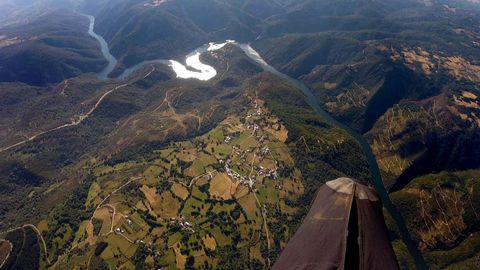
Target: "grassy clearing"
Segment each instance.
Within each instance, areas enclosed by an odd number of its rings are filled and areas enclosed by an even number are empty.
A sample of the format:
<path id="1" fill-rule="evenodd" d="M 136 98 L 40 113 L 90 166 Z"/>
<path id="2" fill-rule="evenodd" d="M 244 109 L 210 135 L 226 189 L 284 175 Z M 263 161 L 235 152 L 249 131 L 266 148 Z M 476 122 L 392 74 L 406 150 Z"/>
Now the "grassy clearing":
<path id="1" fill-rule="evenodd" d="M 119 270 L 132 270 L 136 269 L 135 265 L 130 261 L 128 261 L 126 262 L 119 267 Z"/>
<path id="2" fill-rule="evenodd" d="M 238 138 L 234 139 L 232 142 L 233 145 L 242 145 L 245 141 L 246 140 L 251 136 L 250 131 L 246 130 L 242 132 L 241 132 Z"/>
<path id="3" fill-rule="evenodd" d="M 201 153 L 198 158 L 193 161 L 192 165 L 188 168 L 187 167 L 186 173 L 188 176 L 195 177 L 202 174 L 206 172 L 206 169 L 209 165 L 214 164 L 218 162 L 213 156 L 202 153 Z"/>
<path id="4" fill-rule="evenodd" d="M 85 201 L 85 206 L 89 207 L 90 206 L 94 203 L 95 199 L 97 199 L 101 191 L 101 187 L 100 186 L 97 182 L 93 182 L 89 190 L 86 202 Z"/>
<path id="5" fill-rule="evenodd" d="M 44 219 L 40 221 L 37 225 L 37 229 L 41 232 L 43 232 L 48 231 L 49 227 L 48 224 L 48 220 Z"/>
<path id="6" fill-rule="evenodd" d="M 229 145 L 222 144 L 218 145 L 211 143 L 209 144 L 208 145 L 206 151 L 210 153 L 210 154 L 214 156 L 218 159 L 224 159 L 231 153 L 232 149 L 233 148 Z"/>
<path id="7" fill-rule="evenodd" d="M 428 262 L 440 268 L 457 263 L 463 264 L 467 264 L 469 259 L 475 256 L 480 253 L 480 233 L 475 233 L 468 237 L 458 246 L 450 250 L 440 251 L 434 251 L 429 253 L 425 256 Z M 464 269 L 462 268 L 456 268 L 459 269 Z"/>
<path id="8" fill-rule="evenodd" d="M 109 245 L 101 254 L 101 258 L 105 260 L 109 260 L 114 258 L 115 254 L 119 254 L 116 251 L 116 249 L 112 248 L 113 247 Z"/>
<path id="9" fill-rule="evenodd" d="M 136 244 L 131 244 L 124 254 L 126 258 L 132 258 L 135 254 L 138 248 L 138 245 Z"/>
<path id="10" fill-rule="evenodd" d="M 251 192 L 243 197 L 237 200 L 247 215 L 248 220 L 255 220 L 258 216 L 257 204 L 254 196 Z"/>
<path id="11" fill-rule="evenodd" d="M 188 151 L 183 151 L 177 154 L 177 158 L 185 162 L 192 162 L 197 159 L 197 155 L 196 154 L 194 151 L 190 151 L 186 150 Z"/>
<path id="12" fill-rule="evenodd" d="M 261 204 L 264 204 L 270 201 L 278 201 L 279 199 L 279 193 L 278 189 L 275 188 L 275 183 L 271 182 L 268 182 L 263 186 L 258 189 L 258 198 Z"/>
<path id="13" fill-rule="evenodd" d="M 122 254 L 126 254 L 128 250 L 132 244 L 129 242 L 123 237 L 119 235 L 115 234 L 110 234 L 107 238 L 108 243 L 113 247 L 118 249 L 118 251 Z"/>
<path id="14" fill-rule="evenodd" d="M 92 221 L 88 220 L 86 226 L 85 231 L 86 229 L 86 243 L 90 244 L 88 245 L 93 245 L 95 240 L 94 235 L 94 225 Z"/>
<path id="15" fill-rule="evenodd" d="M 187 256 L 183 255 L 180 251 L 180 247 L 174 246 L 173 248 L 175 255 L 175 262 L 178 269 L 185 269 L 186 259 L 187 261 Z"/>
<path id="16" fill-rule="evenodd" d="M 236 188 L 238 185 L 233 182 L 229 177 L 229 176 L 223 173 L 219 173 L 215 175 L 211 181 L 209 191 L 213 199 L 214 198 L 221 198 L 225 200 L 231 199 L 233 194 L 235 193 Z"/>
<path id="17" fill-rule="evenodd" d="M 151 208 L 155 209 L 159 208 L 159 206 L 161 198 L 157 193 L 157 192 L 156 188 L 152 187 L 149 187 L 145 185 L 143 185 L 140 189 L 140 191 L 142 191 L 147 201 Z"/>
<path id="18" fill-rule="evenodd" d="M 206 192 L 202 192 L 199 187 L 200 186 L 194 185 L 192 188 L 192 192 L 191 190 L 192 196 L 193 196 L 202 200 L 205 200 L 210 197 L 209 196 Z M 199 183 L 198 181 L 197 183 Z"/>
<path id="19" fill-rule="evenodd" d="M 59 234 L 58 236 L 53 239 L 53 243 L 58 247 L 63 247 L 66 243 L 71 237 L 73 233 L 73 232 L 70 226 L 68 225 L 63 225 L 61 229 L 63 232 L 63 234 Z"/>
<path id="20" fill-rule="evenodd" d="M 280 134 L 274 133 L 282 129 L 275 117 L 255 114 L 253 121 L 258 121 L 257 135 L 252 135 L 253 124 L 244 124 L 240 116 L 232 116 L 228 118 L 209 133 L 188 141 L 177 142 L 159 150 L 153 150 L 148 160 L 129 161 L 97 171 L 102 175 L 89 188 L 87 201 L 91 204 L 118 188 L 127 175 L 139 174 L 142 178 L 110 198 L 106 203 L 116 207 L 114 230 L 119 227 L 123 233 L 133 244 L 117 233 L 110 233 L 112 209 L 105 207 L 98 210 L 95 214 L 100 232 L 97 236 L 93 236 L 93 227 L 87 222 L 82 223 L 81 231 L 87 231 L 91 251 L 99 242 L 106 242 L 109 246 L 101 253 L 101 259 L 113 267 L 132 267 L 129 263 L 141 253 L 144 266 L 150 269 L 158 261 L 167 269 L 174 269 L 184 267 L 190 256 L 194 257 L 194 266 L 199 267 L 206 263 L 212 266 L 216 265 L 222 258 L 215 258 L 217 252 L 224 252 L 233 248 L 245 255 L 250 253 L 264 264 L 265 260 L 259 249 L 250 249 L 251 244 L 260 248 L 264 243 L 261 211 L 253 193 L 246 183 L 242 184 L 224 172 L 226 164 L 234 171 L 243 176 L 255 176 L 256 181 L 253 185 L 262 204 L 278 206 L 282 213 L 291 216 L 295 215 L 297 208 L 285 206 L 285 199 L 295 197 L 303 192 L 303 186 L 291 179 L 301 179 L 301 174 L 293 166 L 293 160 Z M 281 166 L 287 166 L 286 170 L 291 176 L 283 178 L 265 175 Z M 255 111 L 247 112 L 252 116 Z M 134 264 L 143 264 L 137 260 Z"/>
<path id="21" fill-rule="evenodd" d="M 171 188 L 171 190 L 175 195 L 183 200 L 186 200 L 189 195 L 189 193 L 188 189 L 184 186 L 180 184 L 176 183 L 174 183 Z"/>
<path id="22" fill-rule="evenodd" d="M 231 238 L 222 233 L 220 228 L 216 227 L 214 227 L 210 232 L 215 239 L 215 240 L 219 247 L 230 245 L 232 240 Z"/>
<path id="23" fill-rule="evenodd" d="M 163 264 L 168 265 L 167 269 L 177 269 L 176 266 L 176 258 L 174 250 L 171 248 L 166 251 L 164 256 L 160 258 L 160 262 Z"/>
<path id="24" fill-rule="evenodd" d="M 244 140 L 240 143 L 240 145 L 243 149 L 256 148 L 260 147 L 260 145 L 259 143 L 254 137 L 250 136 Z"/>
<path id="25" fill-rule="evenodd" d="M 0 240 L 0 264 L 8 257 L 11 251 L 11 247 L 10 243 L 6 241 Z"/>
<path id="26" fill-rule="evenodd" d="M 202 239 L 204 246 L 208 249 L 214 251 L 216 248 L 217 244 L 215 238 L 209 235 L 205 235 Z"/>
<path id="27" fill-rule="evenodd" d="M 182 214 L 186 219 L 190 220 L 194 220 L 198 215 L 193 213 L 198 213 L 202 211 L 202 206 L 203 202 L 198 200 L 194 198 L 191 198 L 186 201 L 183 209 Z"/>
<path id="28" fill-rule="evenodd" d="M 209 135 L 215 139 L 219 142 L 223 142 L 225 138 L 224 134 L 222 129 L 217 127 L 218 128 L 216 128 L 209 133 Z"/>
<path id="29" fill-rule="evenodd" d="M 78 230 L 75 233 L 74 239 L 72 243 L 72 245 L 75 245 L 80 243 L 80 241 L 82 241 L 85 235 L 87 226 L 89 222 L 90 221 L 83 221 L 79 226 Z"/>
<path id="30" fill-rule="evenodd" d="M 158 213 L 156 209 L 156 212 L 163 218 L 169 218 L 177 216 L 178 211 L 180 208 L 180 204 L 178 200 L 174 198 L 174 196 L 169 192 L 164 192 L 160 197 L 160 199 Z"/>
<path id="31" fill-rule="evenodd" d="M 94 216 L 94 218 L 98 219 L 102 221 L 102 225 L 100 231 L 100 233 L 101 235 L 106 234 L 111 231 L 110 230 L 112 221 L 111 216 L 110 209 L 105 207 L 97 210 Z"/>

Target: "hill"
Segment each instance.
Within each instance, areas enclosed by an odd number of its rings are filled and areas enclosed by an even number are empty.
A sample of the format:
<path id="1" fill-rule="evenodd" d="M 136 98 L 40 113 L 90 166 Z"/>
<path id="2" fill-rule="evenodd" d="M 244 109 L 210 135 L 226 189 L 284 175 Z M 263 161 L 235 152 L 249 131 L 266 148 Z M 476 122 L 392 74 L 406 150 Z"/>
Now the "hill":
<path id="1" fill-rule="evenodd" d="M 449 173 L 429 174 L 416 178 L 403 189 L 392 194 L 392 198 L 401 209 L 414 236 L 425 254 L 426 259 L 430 262 L 430 267 L 434 269 L 475 269 L 478 265 L 478 255 L 480 242 L 478 220 L 480 186 L 478 180 L 479 174 L 478 170 Z"/>
<path id="2" fill-rule="evenodd" d="M 104 37 L 118 63 L 111 77 L 144 60 L 175 59 L 182 63 L 187 53 L 207 42 L 232 39 L 250 43 L 266 61 L 280 71 L 308 85 L 320 105 L 335 118 L 365 136 L 378 163 L 385 186 L 404 217 L 414 241 L 422 251 L 429 266 L 435 269 L 473 268 L 478 251 L 477 181 L 480 164 L 480 56 L 479 5 L 476 1 L 358 0 L 259 0 L 75 1 L 45 0 L 16 2 L 0 0 L 1 5 L 26 19 L 8 21 L 9 14 L 0 12 L 0 191 L 0 229 L 34 223 L 0 236 L 18 242 L 22 232 L 33 234 L 36 227 L 47 244 L 40 257 L 39 268 L 138 267 L 191 267 L 224 266 L 228 269 L 268 268 L 301 222 L 320 184 L 343 175 L 369 181 L 371 174 L 359 145 L 347 133 L 328 124 L 311 109 L 303 93 L 285 80 L 263 70 L 234 45 L 202 55 L 202 62 L 213 66 L 219 72 L 211 81 L 179 80 L 168 66 L 150 63 L 124 80 L 100 80 L 94 75 L 106 65 L 96 41 L 87 35 L 88 20 L 76 11 L 96 16 L 95 32 Z M 403 269 L 415 267 L 393 219 L 386 213 L 391 240 Z M 6 241 L 1 241 L 0 258 L 5 257 Z M 32 252 L 39 251 L 34 240 Z"/>
<path id="3" fill-rule="evenodd" d="M 425 173 L 447 169 L 477 168 L 480 164 L 475 161 L 476 152 L 466 151 L 470 146 L 469 141 L 475 141 L 478 136 L 477 111 L 479 84 L 478 73 L 478 30 L 471 26 L 478 24 L 478 15 L 476 11 L 450 7 L 435 3 L 431 5 L 405 4 L 395 1 L 376 2 L 375 13 L 367 1 L 359 1 L 354 5 L 336 10 L 324 10 L 326 2 L 310 2 L 297 11 L 269 19 L 275 21 L 254 45 L 268 61 L 280 70 L 302 80 L 315 90 L 317 98 L 331 114 L 367 136 L 378 158 L 387 187 L 395 184 L 395 189 L 399 189 L 414 177 Z M 305 17 L 312 18 L 312 29 L 291 22 Z M 464 104 L 462 94 L 472 93 L 472 99 Z M 465 159 L 459 159 L 453 148 L 460 150 Z M 313 23 L 313 18 L 317 21 L 328 19 L 329 23 Z M 288 23 L 290 27 L 283 27 L 281 23 Z M 284 32 L 277 34 L 276 27 Z M 436 160 L 430 163 L 425 160 Z M 452 145 L 452 139 L 457 142 Z"/>
<path id="4" fill-rule="evenodd" d="M 106 63 L 100 52 L 100 48 L 97 42 L 87 34 L 88 26 L 88 19 L 80 15 L 64 10 L 56 10 L 43 15 L 26 24 L 12 25 L 0 28 L 0 82 L 22 82 L 38 86 L 53 83 L 57 83 L 69 78 L 88 72 L 99 72 Z"/>
<path id="5" fill-rule="evenodd" d="M 361 179 L 368 179 L 368 172 L 359 148 L 347 134 L 330 126 L 313 113 L 295 88 L 271 75 L 263 72 L 236 47 L 228 46 L 219 53 L 207 55 L 205 60 L 224 72 L 211 81 L 179 80 L 174 78 L 169 68 L 161 66 L 145 67 L 127 81 L 125 86 L 107 97 L 93 114 L 79 125 L 46 134 L 2 156 L 2 190 L 9 190 L 1 198 L 3 206 L 15 202 L 16 213 L 11 212 L 12 207 L 3 210 L 1 227 L 33 220 L 47 242 L 48 259 L 42 258 L 42 264 L 55 263 L 55 268 L 108 265 L 114 267 L 133 264 L 139 267 L 225 265 L 229 267 L 267 267 L 279 253 L 305 213 L 318 185 L 332 178 L 349 174 Z M 116 85 L 79 77 L 71 82 L 60 100 L 57 92 L 46 92 L 44 98 L 66 102 L 78 95 L 86 95 L 78 99 L 91 104 L 103 93 Z M 254 193 L 245 181 L 254 175 Z M 110 217 L 108 205 L 114 205 L 114 219 Z M 89 93 L 84 93 L 83 88 L 96 89 Z M 59 115 L 60 120 L 70 117 Z M 257 132 L 251 131 L 258 124 Z"/>

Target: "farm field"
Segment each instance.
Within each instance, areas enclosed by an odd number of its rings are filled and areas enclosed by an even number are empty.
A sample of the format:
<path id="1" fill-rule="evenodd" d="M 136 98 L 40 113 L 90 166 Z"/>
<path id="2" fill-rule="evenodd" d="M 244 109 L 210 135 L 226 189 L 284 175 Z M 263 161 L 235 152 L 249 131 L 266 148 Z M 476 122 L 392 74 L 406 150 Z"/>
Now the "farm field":
<path id="1" fill-rule="evenodd" d="M 59 269 L 85 267 L 95 268 L 104 266 L 112 268 L 133 269 L 139 265 L 164 269 L 187 268 L 204 269 L 218 266 L 224 252 L 237 252 L 264 268 L 272 265 L 269 255 L 275 241 L 280 241 L 283 246 L 292 234 L 286 221 L 296 213 L 296 209 L 287 204 L 304 193 L 300 171 L 295 167 L 285 142 L 289 132 L 278 118 L 266 109 L 263 101 L 254 96 L 245 96 L 250 105 L 241 112 L 231 114 L 217 126 L 207 133 L 187 141 L 174 142 L 163 148 L 157 149 L 149 160 L 131 160 L 112 166 L 102 165 L 94 169 L 96 178 L 89 188 L 86 204 L 95 209 L 91 217 L 83 221 L 75 233 L 65 227 L 65 233 L 76 235 L 71 249 L 62 256 L 53 268 Z M 275 240 L 271 228 L 282 231 L 284 238 Z M 42 221 L 41 227 L 48 227 L 48 222 Z"/>

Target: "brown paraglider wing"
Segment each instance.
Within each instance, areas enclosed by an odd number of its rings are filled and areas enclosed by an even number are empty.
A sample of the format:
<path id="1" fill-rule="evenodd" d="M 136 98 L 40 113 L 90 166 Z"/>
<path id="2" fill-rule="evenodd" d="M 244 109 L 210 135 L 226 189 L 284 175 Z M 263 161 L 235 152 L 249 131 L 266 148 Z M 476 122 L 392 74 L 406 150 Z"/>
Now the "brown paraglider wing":
<path id="1" fill-rule="evenodd" d="M 381 203 L 373 190 L 348 178 L 340 178 L 323 185 L 319 190 L 313 204 L 303 223 L 289 242 L 273 266 L 272 270 L 319 270 L 342 269 L 346 267 L 350 269 L 398 269 L 398 264 L 389 240 L 386 227 L 384 222 Z"/>
<path id="2" fill-rule="evenodd" d="M 384 220 L 381 201 L 379 200 L 372 201 L 368 199 L 362 199 L 358 194 L 362 187 L 357 187 L 356 191 L 357 195 L 356 198 L 359 222 L 360 227 L 359 231 L 360 237 L 360 254 L 362 269 L 377 270 L 390 269 L 394 270 L 399 269 L 398 263 L 389 239 L 388 236 L 388 232 Z"/>
<path id="3" fill-rule="evenodd" d="M 319 189 L 315 200 L 302 224 L 288 244 L 274 265 L 272 269 L 276 270 L 291 269 L 313 269 L 317 270 L 343 269 L 343 259 L 346 242 L 346 234 L 348 223 L 348 213 L 349 213 L 353 196 L 350 194 L 339 193 L 325 185 Z"/>

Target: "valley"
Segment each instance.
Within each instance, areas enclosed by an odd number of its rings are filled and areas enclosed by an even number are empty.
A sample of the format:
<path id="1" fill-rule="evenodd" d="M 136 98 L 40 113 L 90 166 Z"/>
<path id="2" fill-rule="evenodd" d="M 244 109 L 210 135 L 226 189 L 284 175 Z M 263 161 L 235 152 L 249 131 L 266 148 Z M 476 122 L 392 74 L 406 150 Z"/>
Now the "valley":
<path id="1" fill-rule="evenodd" d="M 134 161 L 117 164 L 113 167 L 101 166 L 95 169 L 96 180 L 91 186 L 86 205 L 97 205 L 91 219 L 83 222 L 72 245 L 69 262 L 60 258 L 56 268 L 73 267 L 63 263 L 86 266 L 95 251 L 111 267 L 119 267 L 123 264 L 136 263 L 137 249 L 150 267 L 163 265 L 184 268 L 187 262 L 196 268 L 220 264 L 214 253 L 226 248 L 239 247 L 241 251 L 245 250 L 250 261 L 257 260 L 267 266 L 269 258 L 265 256 L 273 242 L 269 235 L 269 226 L 281 226 L 279 218 L 283 221 L 294 213 L 295 209 L 287 203 L 303 194 L 304 187 L 300 181 L 301 174 L 293 165 L 293 161 L 285 144 L 288 132 L 275 116 L 266 110 L 261 100 L 249 96 L 249 105 L 241 116 L 230 115 L 209 133 L 188 141 L 181 141 L 165 148 L 156 150 L 149 163 Z M 140 176 L 125 182 L 119 179 L 140 170 Z M 105 243 L 102 253 L 88 247 L 100 243 Z M 88 253 L 81 256 L 85 261 L 76 256 L 82 249 Z"/>
<path id="2" fill-rule="evenodd" d="M 186 119 L 194 119 L 178 104 L 182 94 L 166 91 L 158 95 L 158 103 L 150 105 L 152 116 L 158 115 L 178 122 L 169 126 L 170 132 L 187 132 L 190 128 L 207 130 L 206 134 L 195 137 L 196 145 L 191 145 L 191 140 L 177 142 L 172 145 L 147 150 L 149 162 L 134 156 L 128 157 L 110 158 L 104 161 L 96 154 L 97 158 L 81 161 L 77 164 L 91 164 L 86 167 L 73 164 L 75 169 L 88 174 L 91 168 L 95 168 L 74 193 L 85 197 L 85 204 L 77 205 L 83 199 L 71 198 L 54 209 L 55 216 L 40 214 L 47 218 L 39 221 L 38 228 L 46 239 L 49 257 L 44 263 L 54 268 L 74 264 L 79 265 L 108 263 L 112 265 L 137 263 L 144 264 L 156 263 L 179 266 L 191 261 L 211 265 L 219 264 L 217 252 L 236 252 L 250 249 L 253 257 L 247 256 L 244 261 L 258 265 L 270 265 L 288 237 L 283 232 L 300 221 L 296 216 L 304 209 L 296 201 L 315 191 L 313 182 L 307 192 L 300 169 L 294 169 L 293 161 L 296 154 L 288 154 L 289 149 L 306 148 L 315 153 L 307 134 L 298 139 L 298 146 L 287 145 L 287 139 L 292 137 L 280 119 L 270 112 L 263 98 L 258 97 L 255 91 L 292 91 L 286 86 L 271 87 L 272 82 L 277 84 L 266 76 L 264 88 L 251 88 L 243 85 L 249 94 L 235 95 L 238 103 L 214 126 L 209 125 L 209 116 L 196 123 Z M 166 246 L 165 255 L 152 253 L 148 258 L 138 260 L 126 248 L 140 248 L 146 255 L 148 248 L 140 240 L 148 243 L 153 240 L 141 238 L 152 228 L 163 227 L 181 230 L 175 234 L 170 233 L 157 235 L 173 239 L 167 242 L 156 240 L 158 244 L 180 241 L 179 235 L 190 234 L 190 229 L 181 228 L 197 222 L 191 217 L 200 215 L 209 220 L 210 215 L 220 216 L 223 221 L 220 225 L 207 223 L 191 229 L 201 233 L 200 241 L 196 240 L 195 253 L 191 253 L 193 242 L 179 242 L 177 247 Z M 230 68 L 218 83 L 233 75 L 240 76 L 236 67 L 247 58 L 234 46 L 229 45 L 221 49 L 221 58 L 228 56 Z M 127 91 L 132 87 L 141 87 L 138 80 L 146 82 L 164 72 L 162 68 L 145 66 L 145 73 L 135 74 L 131 84 L 117 91 Z M 64 193 L 69 184 L 60 182 L 43 191 L 37 187 L 31 198 L 41 199 L 46 194 L 59 192 Z M 121 92 L 114 92 L 107 96 L 94 113 L 77 126 L 82 126 L 100 116 L 105 102 Z M 142 227 L 141 231 L 127 231 L 128 222 L 122 216 L 128 216 L 132 223 Z M 107 143 L 117 142 L 115 133 L 125 132 L 130 126 L 119 126 Z M 337 152 L 349 148 L 346 137 L 335 147 Z M 58 215 L 65 216 L 67 223 L 58 223 Z M 253 86 L 258 80 L 253 78 L 244 82 Z M 329 128 L 322 134 L 336 138 L 340 136 L 330 134 Z M 253 63 L 249 68 L 254 75 L 258 72 Z M 231 242 L 231 236 L 239 234 L 238 242 Z M 139 121 L 124 119 L 135 125 L 139 125 Z M 302 98 L 293 93 L 300 105 Z M 268 97 L 269 103 L 279 97 Z M 250 226 L 257 229 L 247 234 Z M 211 206 L 201 209 L 201 203 Z M 286 239 L 279 243 L 273 239 Z M 123 137 L 118 137 L 121 146 Z M 217 228 L 228 228 L 225 232 Z M 291 220 L 286 226 L 285 219 Z M 214 65 L 222 65 L 222 60 Z M 237 260 L 227 262 L 237 264 Z M 325 138 L 324 142 L 328 144 L 329 139 Z M 157 128 L 165 129 L 163 125 Z M 169 220 L 173 217 L 179 220 Z"/>
<path id="3" fill-rule="evenodd" d="M 327 181 L 346 175 L 375 188 L 383 201 L 386 225 L 401 269 L 474 269 L 479 252 L 478 171 L 480 167 L 480 103 L 478 3 L 463 0 L 403 1 L 340 1 L 332 5 L 330 0 L 306 1 L 279 0 L 233 1 L 220 0 L 120 1 L 114 6 L 107 1 L 78 1 L 34 0 L 7 6 L 30 18 L 2 25 L 5 14 L 0 13 L 0 229 L 0 269 L 118 269 L 155 268 L 182 269 L 269 269 L 303 220 L 317 189 Z M 62 10 L 50 8 L 61 2 Z M 22 260 L 30 252 L 33 259 Z"/>
<path id="4" fill-rule="evenodd" d="M 213 67 L 200 63 L 200 54 L 207 52 L 212 52 L 220 49 L 230 43 L 235 43 L 231 40 L 228 40 L 224 43 L 216 44 L 212 42 L 195 50 L 186 57 L 186 65 L 197 71 L 192 71 L 179 62 L 172 60 L 165 60 L 161 59 L 142 62 L 124 71 L 116 80 L 125 80 L 133 73 L 147 65 L 151 65 L 156 63 L 167 64 L 171 67 L 176 74 L 178 78 L 186 79 L 193 78 L 200 80 L 208 80 L 216 76 L 217 72 Z M 79 125 L 81 123 L 93 113 L 106 97 L 115 91 L 129 85 L 129 83 L 125 83 L 116 86 L 102 94 L 92 108 L 85 113 L 73 116 L 70 123 L 65 124 L 43 131 L 41 131 L 21 141 L 5 147 L 0 147 L 0 153 L 22 145 L 35 139 L 39 136 L 62 129 Z M 89 19 L 89 23 L 88 34 L 99 42 L 103 56 L 108 61 L 108 65 L 98 74 L 98 78 L 103 81 L 108 80 L 108 75 L 113 71 L 118 61 L 111 55 L 108 44 L 103 38 L 94 32 L 95 24 L 95 19 L 92 15 L 81 14 Z M 61 93 L 62 95 L 68 86 L 68 80 L 66 80 Z M 150 71 L 143 79 L 149 76 L 151 72 Z"/>
<path id="5" fill-rule="evenodd" d="M 238 46 L 249 56 L 270 71 L 281 78 L 287 79 L 298 87 L 307 96 L 311 106 L 325 119 L 333 124 L 333 125 L 345 130 L 357 140 L 369 158 L 369 165 L 372 171 L 371 172 L 374 177 L 374 183 L 377 190 L 383 196 L 383 200 L 391 214 L 396 221 L 405 242 L 419 264 L 423 264 L 421 256 L 416 249 L 409 236 L 409 233 L 404 224 L 400 214 L 396 210 L 389 200 L 382 182 L 380 174 L 376 175 L 378 170 L 378 166 L 369 146 L 362 136 L 329 116 L 326 112 L 322 110 L 308 88 L 299 82 L 277 71 L 266 63 L 255 50 L 253 50 L 249 45 L 241 44 Z M 229 43 L 234 43 L 234 41 L 228 41 L 221 44 L 210 43 L 209 45 L 196 50 L 187 56 L 186 64 L 200 72 L 194 72 L 190 71 L 184 66 L 178 62 L 170 60 L 170 64 L 172 68 L 176 73 L 178 78 L 195 78 L 199 80 L 208 80 L 214 77 L 217 73 L 213 67 L 200 63 L 200 55 L 204 52 L 212 52 L 220 49 Z M 123 84 L 108 91 L 102 95 L 92 109 L 87 113 L 78 117 L 78 120 L 72 120 L 72 123 L 63 125 L 44 132 L 42 132 L 14 145 L 0 149 L 0 153 L 23 144 L 36 138 L 46 133 L 60 129 L 78 125 L 93 112 L 97 108 L 104 98 L 116 90 L 128 86 L 128 84 Z M 113 69 L 116 63 L 116 61 L 110 53 L 107 44 L 104 39 L 93 32 L 95 19 L 91 16 L 89 16 L 90 21 L 89 34 L 99 41 L 102 48 L 102 52 L 109 64 L 99 75 L 100 79 L 104 80 Z M 143 65 L 150 64 L 157 62 L 165 62 L 165 60 L 152 60 L 137 65 L 133 68 L 141 69 Z M 119 77 L 125 77 L 123 74 Z"/>

